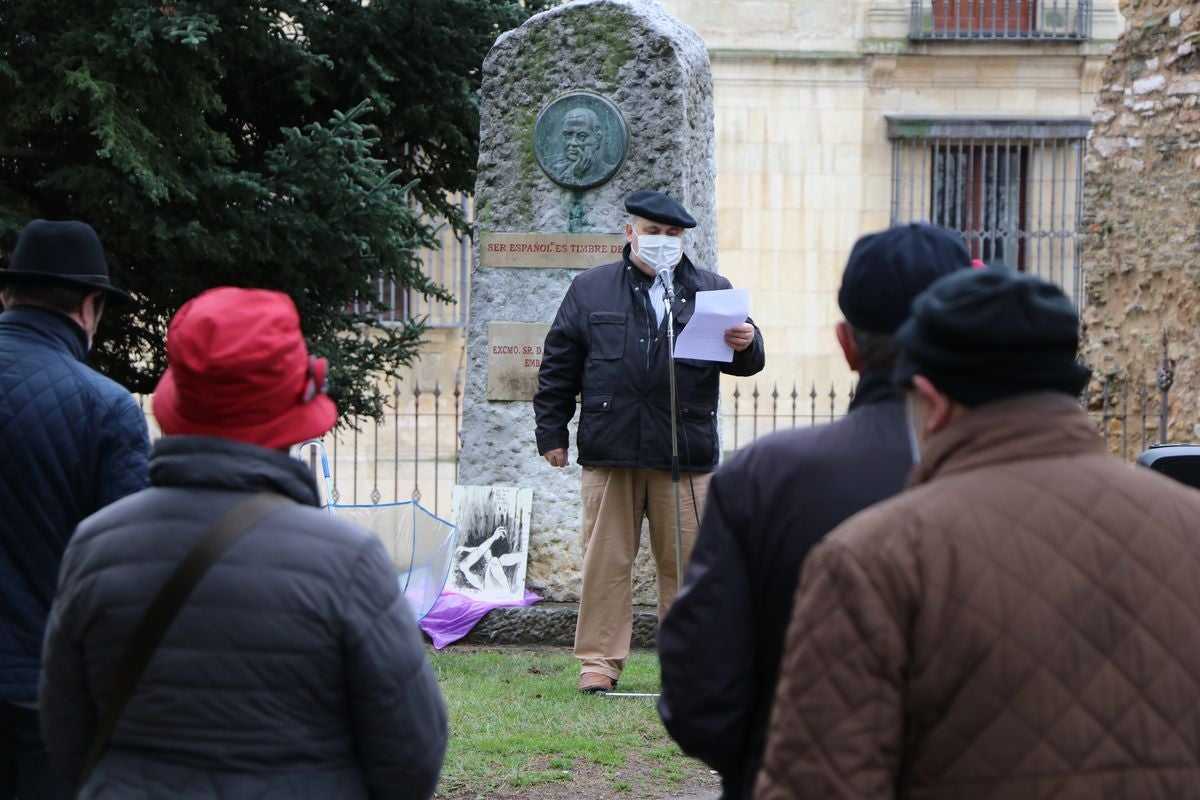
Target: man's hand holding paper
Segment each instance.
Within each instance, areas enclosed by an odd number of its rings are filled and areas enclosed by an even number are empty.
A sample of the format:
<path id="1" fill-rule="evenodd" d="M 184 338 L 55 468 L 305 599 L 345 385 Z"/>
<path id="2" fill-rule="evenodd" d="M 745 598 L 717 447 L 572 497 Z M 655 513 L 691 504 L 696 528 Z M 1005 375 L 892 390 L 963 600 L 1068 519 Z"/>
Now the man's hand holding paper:
<path id="1" fill-rule="evenodd" d="M 746 321 L 749 310 L 749 296 L 747 288 L 737 289 L 701 291 L 695 295 L 695 307 L 691 317 L 679 335 L 675 344 L 674 358 L 683 358 L 727 362 L 732 361 L 734 352 L 745 350 L 754 340 L 754 327 Z"/>

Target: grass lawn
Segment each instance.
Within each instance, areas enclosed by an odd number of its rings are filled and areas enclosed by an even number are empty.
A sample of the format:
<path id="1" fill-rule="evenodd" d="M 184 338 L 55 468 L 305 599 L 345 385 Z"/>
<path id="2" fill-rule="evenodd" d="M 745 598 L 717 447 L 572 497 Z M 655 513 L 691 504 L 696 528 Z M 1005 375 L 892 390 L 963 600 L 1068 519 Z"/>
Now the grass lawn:
<path id="1" fill-rule="evenodd" d="M 466 800 L 504 798 L 564 799 L 716 797 L 719 780 L 701 763 L 685 757 L 668 737 L 655 711 L 654 698 L 588 696 L 576 691 L 578 661 L 564 650 L 494 649 L 451 649 L 430 653 L 431 662 L 440 682 L 450 714 L 451 738 L 437 797 L 443 800 Z M 658 662 L 654 653 L 632 653 L 617 691 L 633 693 L 656 693 L 659 688 Z"/>

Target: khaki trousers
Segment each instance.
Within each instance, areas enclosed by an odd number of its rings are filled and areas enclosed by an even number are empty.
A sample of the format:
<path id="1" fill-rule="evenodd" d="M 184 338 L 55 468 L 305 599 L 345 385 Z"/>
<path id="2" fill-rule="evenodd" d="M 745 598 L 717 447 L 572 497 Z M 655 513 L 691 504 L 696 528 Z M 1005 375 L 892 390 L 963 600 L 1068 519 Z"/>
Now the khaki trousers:
<path id="1" fill-rule="evenodd" d="M 661 621 L 677 592 L 674 523 L 674 490 L 670 471 L 652 469 L 583 467 L 581 484 L 583 507 L 583 574 L 574 653 L 581 662 L 581 672 L 596 672 L 618 679 L 629 653 L 632 630 L 632 568 L 638 551 L 643 518 L 648 519 L 652 551 L 656 564 L 658 587 L 658 613 Z M 703 511 L 710 473 L 680 473 L 680 520 L 683 559 L 685 567 L 698 533 L 699 513 Z"/>

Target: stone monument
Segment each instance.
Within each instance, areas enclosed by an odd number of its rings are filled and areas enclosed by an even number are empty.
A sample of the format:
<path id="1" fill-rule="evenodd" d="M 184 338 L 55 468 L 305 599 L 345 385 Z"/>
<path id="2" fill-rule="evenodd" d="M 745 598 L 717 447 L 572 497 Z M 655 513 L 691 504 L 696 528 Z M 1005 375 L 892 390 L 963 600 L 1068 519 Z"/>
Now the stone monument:
<path id="1" fill-rule="evenodd" d="M 573 277 L 586 268 L 620 259 L 625 220 L 623 197 L 641 188 L 667 192 L 685 204 L 700 224 L 686 235 L 685 250 L 698 265 L 716 270 L 715 161 L 711 73 L 705 44 L 695 32 L 667 14 L 655 0 L 578 0 L 542 13 L 499 37 L 485 61 L 481 97 L 481 136 L 476 189 L 476 261 L 473 269 L 459 483 L 530 486 L 534 492 L 527 585 L 550 600 L 577 600 L 581 562 L 579 478 L 572 424 L 571 467 L 552 469 L 537 452 L 531 403 L 544 336 Z M 648 546 L 643 543 L 634 585 L 636 602 L 652 603 L 656 594 Z"/>

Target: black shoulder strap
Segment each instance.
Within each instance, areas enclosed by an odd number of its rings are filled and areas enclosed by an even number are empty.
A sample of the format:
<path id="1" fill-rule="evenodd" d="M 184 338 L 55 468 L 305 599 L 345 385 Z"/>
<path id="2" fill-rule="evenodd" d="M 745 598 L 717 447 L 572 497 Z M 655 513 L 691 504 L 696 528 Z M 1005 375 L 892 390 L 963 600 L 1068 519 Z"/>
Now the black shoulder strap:
<path id="1" fill-rule="evenodd" d="M 249 529 L 279 506 L 293 502 L 286 497 L 269 492 L 259 492 L 234 506 L 200 539 L 163 585 L 144 614 L 120 658 L 113 684 L 90 745 L 78 783 L 78 789 L 82 789 L 104 751 L 121 715 L 141 676 L 162 638 L 193 589 L 224 551 Z"/>

